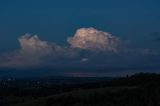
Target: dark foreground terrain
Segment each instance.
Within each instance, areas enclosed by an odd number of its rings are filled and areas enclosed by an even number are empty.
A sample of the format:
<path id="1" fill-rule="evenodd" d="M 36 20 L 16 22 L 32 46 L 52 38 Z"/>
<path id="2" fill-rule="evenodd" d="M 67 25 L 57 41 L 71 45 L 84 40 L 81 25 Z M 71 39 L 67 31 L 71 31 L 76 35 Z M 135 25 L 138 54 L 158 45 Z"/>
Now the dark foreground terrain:
<path id="1" fill-rule="evenodd" d="M 0 106 L 160 106 L 160 75 L 158 74 L 144 73 L 139 73 L 141 74 L 136 74 L 132 76 L 127 76 L 123 78 L 103 78 L 99 79 L 93 78 L 89 79 L 85 78 L 85 80 L 82 78 L 76 80 L 71 78 L 70 77 L 70 81 L 65 81 L 69 79 L 63 79 L 63 81 L 59 84 L 52 81 L 45 81 L 50 84 L 42 83 L 44 81 L 38 81 L 33 82 L 26 86 L 25 84 L 17 84 L 17 86 L 9 86 L 10 84 L 9 83 L 6 87 L 1 85 L 0 94 Z M 77 82 L 72 83 L 72 80 L 76 81 Z M 10 78 L 9 81 L 11 80 Z M 17 83 L 20 81 L 16 82 Z M 82 82 L 84 83 L 79 83 Z"/>

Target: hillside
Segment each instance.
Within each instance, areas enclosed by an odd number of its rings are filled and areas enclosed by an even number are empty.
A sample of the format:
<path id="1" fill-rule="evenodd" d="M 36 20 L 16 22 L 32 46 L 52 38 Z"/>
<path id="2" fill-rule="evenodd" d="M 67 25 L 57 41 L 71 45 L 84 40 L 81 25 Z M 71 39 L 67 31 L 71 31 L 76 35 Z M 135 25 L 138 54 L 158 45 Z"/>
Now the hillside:
<path id="1" fill-rule="evenodd" d="M 153 74 L 137 74 L 135 75 L 130 77 L 117 79 L 110 82 L 113 82 L 107 85 L 109 86 L 96 88 L 83 89 L 75 90 L 64 93 L 62 93 L 45 97 L 42 97 L 35 100 L 29 101 L 24 101 L 26 102 L 16 104 L 10 106 L 160 106 L 160 79 L 159 75 Z"/>

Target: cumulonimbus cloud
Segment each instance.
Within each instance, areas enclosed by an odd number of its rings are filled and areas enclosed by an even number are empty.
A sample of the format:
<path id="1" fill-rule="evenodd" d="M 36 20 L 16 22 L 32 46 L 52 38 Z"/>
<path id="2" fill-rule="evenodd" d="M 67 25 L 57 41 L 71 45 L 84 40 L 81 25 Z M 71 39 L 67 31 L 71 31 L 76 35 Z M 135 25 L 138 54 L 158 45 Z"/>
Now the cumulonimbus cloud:
<path id="1" fill-rule="evenodd" d="M 104 52 L 110 51 L 114 51 L 114 52 L 118 51 L 120 44 L 121 46 L 120 39 L 114 36 L 107 32 L 100 31 L 96 29 L 92 28 L 80 28 L 82 29 L 78 29 L 76 33 L 73 37 L 68 38 L 68 42 L 71 46 L 73 48 L 77 48 L 93 51 L 106 51 Z"/>
<path id="2" fill-rule="evenodd" d="M 28 54 L 44 55 L 50 54 L 52 52 L 53 48 L 54 46 L 56 50 L 57 48 L 58 50 L 58 46 L 56 45 L 52 46 L 48 44 L 48 42 L 40 40 L 38 36 L 37 35 L 31 36 L 30 34 L 26 34 L 22 36 L 18 39 L 21 47 L 21 52 Z"/>
<path id="3" fill-rule="evenodd" d="M 55 58 L 58 57 L 62 57 L 68 55 L 66 56 L 71 57 L 71 54 L 74 55 L 70 52 L 73 52 L 68 48 L 60 46 L 55 43 L 50 43 L 46 41 L 41 40 L 38 36 L 39 35 L 35 35 L 31 36 L 30 34 L 26 34 L 22 36 L 18 39 L 18 40 L 20 44 L 21 48 L 20 47 L 20 52 L 22 53 L 31 56 L 29 55 L 34 55 L 39 57 L 40 56 L 46 56 L 50 55 Z"/>
<path id="4" fill-rule="evenodd" d="M 64 62 L 62 61 L 64 60 L 68 62 L 72 61 L 81 63 L 85 63 L 90 62 L 90 61 L 95 59 L 97 55 L 95 57 L 91 57 L 98 53 L 102 53 L 103 55 L 98 54 L 99 56 L 97 57 L 101 58 L 104 54 L 111 53 L 113 54 L 123 50 L 125 47 L 120 39 L 107 32 L 105 32 L 92 28 L 79 28 L 73 37 L 69 37 L 66 41 L 70 44 L 69 45 L 65 47 L 58 45 L 55 43 L 50 43 L 46 41 L 41 40 L 38 36 L 39 35 L 34 35 L 26 34 L 18 38 L 18 40 L 20 44 L 20 49 L 15 51 L 8 54 L 2 55 L 0 57 L 0 67 L 27 67 L 34 67 L 42 65 L 48 63 L 51 65 L 56 63 L 56 60 Z M 138 50 L 125 48 L 131 53 L 139 51 L 144 51 L 143 53 L 147 54 L 151 51 L 144 49 L 146 50 Z M 89 54 L 85 55 L 80 51 L 83 51 L 83 50 L 88 53 L 89 51 Z M 94 54 L 90 56 L 89 56 L 92 52 Z M 92 58 L 94 59 L 89 59 Z"/>
<path id="5" fill-rule="evenodd" d="M 55 60 L 60 58 L 61 59 L 69 59 L 73 58 L 77 56 L 77 53 L 74 51 L 72 49 L 60 46 L 54 43 L 50 43 L 46 41 L 40 40 L 40 38 L 36 35 L 25 34 L 19 38 L 18 39 L 21 48 L 20 49 L 10 53 L 4 55 L 0 57 L 2 61 L 0 61 L 0 66 L 9 67 L 26 67 L 35 66 L 41 64 L 43 64 L 49 60 Z"/>

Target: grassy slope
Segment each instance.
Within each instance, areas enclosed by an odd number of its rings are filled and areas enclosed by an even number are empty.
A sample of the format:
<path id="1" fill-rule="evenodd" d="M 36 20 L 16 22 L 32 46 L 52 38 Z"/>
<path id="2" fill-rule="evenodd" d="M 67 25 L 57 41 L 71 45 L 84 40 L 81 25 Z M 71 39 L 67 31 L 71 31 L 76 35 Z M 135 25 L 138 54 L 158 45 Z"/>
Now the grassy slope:
<path id="1" fill-rule="evenodd" d="M 55 106 L 58 106 L 59 102 L 63 102 L 64 103 L 60 103 L 60 106 L 67 104 L 69 104 L 80 106 L 88 103 L 88 100 L 90 103 L 90 99 L 89 101 L 88 98 L 92 98 L 92 100 L 95 96 L 95 98 L 99 96 L 102 97 L 105 95 L 110 95 L 108 94 L 116 93 L 122 90 L 127 90 L 134 89 L 137 87 L 107 87 L 103 88 L 99 88 L 86 90 L 80 90 L 64 93 L 51 96 L 47 97 L 40 98 L 36 100 L 32 101 L 30 101 L 26 102 L 13 105 L 11 106 L 46 106 L 48 103 L 48 106 L 53 106 L 53 103 L 55 102 L 58 105 L 54 105 Z M 84 103 L 79 103 L 82 102 Z"/>
<path id="2" fill-rule="evenodd" d="M 95 88 L 86 90 L 82 89 L 80 90 L 63 93 L 47 97 L 40 98 L 32 101 L 26 101 L 23 103 L 21 103 L 13 105 L 11 106 L 160 106 L 160 75 L 158 74 L 137 74 L 133 76 L 132 76 L 129 78 L 119 79 L 115 81 L 111 82 L 113 87 Z M 118 87 L 121 86 L 123 87 Z M 125 87 L 128 86 L 130 87 Z"/>

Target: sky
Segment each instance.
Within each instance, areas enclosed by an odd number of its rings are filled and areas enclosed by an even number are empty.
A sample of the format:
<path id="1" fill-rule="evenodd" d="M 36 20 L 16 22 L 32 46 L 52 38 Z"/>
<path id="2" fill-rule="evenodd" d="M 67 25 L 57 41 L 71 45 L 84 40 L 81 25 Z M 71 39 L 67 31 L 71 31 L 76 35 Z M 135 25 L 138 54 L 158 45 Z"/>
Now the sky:
<path id="1" fill-rule="evenodd" d="M 23 76 L 27 74 L 28 76 L 35 75 L 58 75 L 81 76 L 100 76 L 121 75 L 139 72 L 159 72 L 160 67 L 160 47 L 159 49 L 160 41 L 160 0 L 65 0 L 11 0 L 0 0 L 0 70 L 1 76 L 6 75 L 15 75 Z"/>

